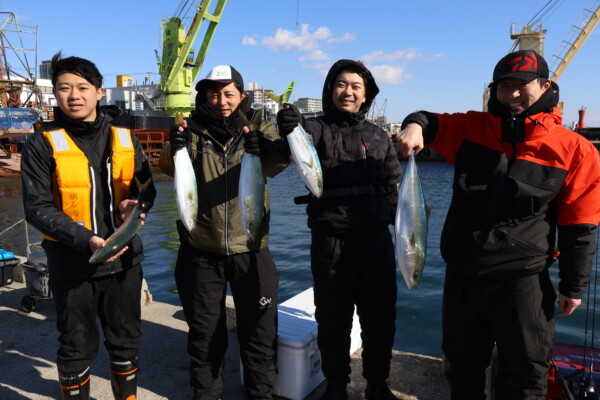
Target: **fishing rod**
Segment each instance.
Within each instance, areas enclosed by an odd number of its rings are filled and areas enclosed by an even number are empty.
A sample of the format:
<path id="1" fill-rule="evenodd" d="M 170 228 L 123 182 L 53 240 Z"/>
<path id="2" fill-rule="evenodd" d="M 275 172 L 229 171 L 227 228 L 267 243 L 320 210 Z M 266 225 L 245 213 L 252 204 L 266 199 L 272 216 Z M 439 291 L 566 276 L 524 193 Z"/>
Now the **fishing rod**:
<path id="1" fill-rule="evenodd" d="M 588 301 L 586 309 L 586 319 L 585 332 L 583 366 L 583 372 L 579 386 L 579 399 L 595 399 L 595 382 L 593 378 L 594 366 L 594 349 L 595 327 L 596 301 L 598 273 L 598 247 L 593 262 L 594 274 L 594 288 L 592 314 L 591 328 L 590 365 L 590 370 L 587 379 L 585 371 L 587 354 L 587 345 L 588 327 L 591 291 L 591 287 L 588 287 Z M 597 246 L 600 239 L 600 231 L 597 227 Z"/>

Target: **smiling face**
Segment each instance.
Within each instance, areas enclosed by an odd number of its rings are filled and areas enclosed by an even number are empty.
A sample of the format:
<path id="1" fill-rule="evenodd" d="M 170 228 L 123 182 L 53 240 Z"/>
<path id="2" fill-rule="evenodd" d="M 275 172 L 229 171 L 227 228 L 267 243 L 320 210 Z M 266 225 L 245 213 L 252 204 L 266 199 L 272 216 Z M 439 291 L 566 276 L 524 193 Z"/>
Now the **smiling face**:
<path id="1" fill-rule="evenodd" d="M 232 83 L 209 87 L 207 90 L 207 97 L 208 103 L 218 111 L 222 116 L 227 117 L 231 115 L 235 111 L 246 96 L 245 92 L 240 92 L 233 82 Z"/>
<path id="2" fill-rule="evenodd" d="M 342 71 L 337 77 L 335 81 L 332 95 L 333 102 L 338 110 L 350 113 L 357 113 L 362 105 L 366 100 L 366 89 L 364 80 L 361 76 L 354 72 Z"/>
<path id="3" fill-rule="evenodd" d="M 496 96 L 497 100 L 504 105 L 516 115 L 520 114 L 536 103 L 551 85 L 551 81 L 549 79 L 545 84 L 541 85 L 537 79 L 529 82 L 513 78 L 507 78 L 498 82 Z"/>
<path id="4" fill-rule="evenodd" d="M 82 121 L 93 121 L 97 118 L 96 111 L 96 106 L 101 99 L 103 94 L 103 88 L 98 88 L 81 76 L 69 72 L 58 75 L 53 91 L 60 108 L 69 118 Z"/>

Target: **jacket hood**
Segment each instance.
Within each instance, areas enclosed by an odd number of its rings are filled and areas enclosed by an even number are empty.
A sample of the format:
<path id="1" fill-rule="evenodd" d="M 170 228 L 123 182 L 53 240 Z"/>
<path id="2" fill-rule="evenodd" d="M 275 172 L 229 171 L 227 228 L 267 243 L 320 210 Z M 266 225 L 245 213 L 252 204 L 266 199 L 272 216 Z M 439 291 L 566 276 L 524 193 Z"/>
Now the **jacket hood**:
<path id="1" fill-rule="evenodd" d="M 551 82 L 550 88 L 532 105 L 528 109 L 517 115 L 513 114 L 510 110 L 496 98 L 497 84 L 491 86 L 490 95 L 488 102 L 488 111 L 493 114 L 501 118 L 501 122 L 502 140 L 509 143 L 519 143 L 542 136 L 548 131 L 550 124 L 561 124 L 562 120 L 558 107 L 559 95 L 559 90 L 558 86 L 555 82 Z"/>
<path id="2" fill-rule="evenodd" d="M 339 120 L 344 121 L 360 120 L 364 119 L 370 108 L 374 99 L 379 92 L 379 89 L 372 74 L 363 64 L 353 60 L 341 59 L 334 64 L 330 69 L 325 80 L 323 88 L 322 97 L 323 108 L 325 116 L 337 121 Z M 356 113 L 349 113 L 338 110 L 333 101 L 332 95 L 333 89 L 333 85 L 339 73 L 347 69 L 356 70 L 362 76 L 365 81 L 367 94 L 365 102 L 361 105 L 360 110 Z"/>
<path id="3" fill-rule="evenodd" d="M 495 115 L 502 117 L 518 118 L 524 118 L 542 112 L 552 112 L 553 108 L 558 105 L 559 99 L 559 87 L 553 80 L 550 87 L 540 98 L 539 100 L 530 107 L 519 115 L 515 115 L 503 104 L 496 98 L 497 83 L 490 87 L 490 96 L 488 102 L 488 111 Z"/>

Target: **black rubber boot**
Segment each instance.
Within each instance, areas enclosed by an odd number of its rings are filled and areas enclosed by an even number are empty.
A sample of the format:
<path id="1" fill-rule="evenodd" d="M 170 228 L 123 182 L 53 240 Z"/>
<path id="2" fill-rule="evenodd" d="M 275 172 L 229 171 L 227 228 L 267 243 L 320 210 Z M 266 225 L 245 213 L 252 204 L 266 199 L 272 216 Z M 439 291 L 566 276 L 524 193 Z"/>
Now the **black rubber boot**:
<path id="1" fill-rule="evenodd" d="M 118 360 L 114 359 L 110 361 L 110 368 L 111 386 L 115 400 L 137 400 L 137 377 L 138 373 L 137 358 L 133 360 Z"/>
<path id="2" fill-rule="evenodd" d="M 64 400 L 90 400 L 90 381 L 89 368 L 87 368 L 79 374 L 63 374 L 59 372 L 59 381 L 61 393 L 61 398 Z"/>
<path id="3" fill-rule="evenodd" d="M 346 389 L 347 383 L 345 382 L 329 381 L 328 379 L 326 389 L 323 395 L 318 400 L 348 400 L 348 394 Z"/>
<path id="4" fill-rule="evenodd" d="M 391 391 L 386 381 L 384 380 L 377 380 L 375 381 L 368 381 L 365 389 L 364 398 L 366 400 L 399 400 Z"/>

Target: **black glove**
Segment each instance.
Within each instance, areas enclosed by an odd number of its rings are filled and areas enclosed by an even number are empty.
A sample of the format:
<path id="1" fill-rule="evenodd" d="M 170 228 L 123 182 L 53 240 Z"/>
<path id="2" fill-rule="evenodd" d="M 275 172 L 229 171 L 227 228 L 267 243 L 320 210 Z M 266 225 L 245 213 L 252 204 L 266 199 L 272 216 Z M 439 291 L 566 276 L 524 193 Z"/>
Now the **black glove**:
<path id="1" fill-rule="evenodd" d="M 304 120 L 302 114 L 299 112 L 298 108 L 290 104 L 285 105 L 289 105 L 289 109 L 284 108 L 280 110 L 277 114 L 277 124 L 279 132 L 282 136 L 286 136 L 294 130 L 298 124 L 304 126 Z"/>
<path id="2" fill-rule="evenodd" d="M 171 154 L 173 154 L 179 149 L 187 147 L 190 141 L 190 133 L 189 128 L 185 128 L 183 132 L 179 131 L 180 125 L 172 125 L 170 129 L 169 139 L 171 148 Z"/>
<path id="3" fill-rule="evenodd" d="M 263 136 L 262 132 L 255 130 L 248 133 L 244 134 L 244 147 L 246 152 L 251 154 L 260 155 L 261 147 Z"/>

